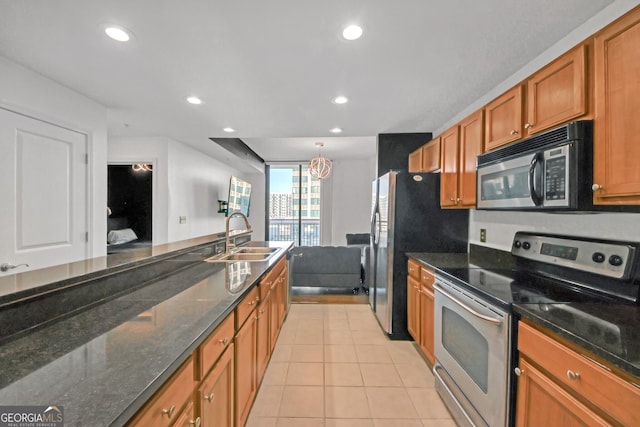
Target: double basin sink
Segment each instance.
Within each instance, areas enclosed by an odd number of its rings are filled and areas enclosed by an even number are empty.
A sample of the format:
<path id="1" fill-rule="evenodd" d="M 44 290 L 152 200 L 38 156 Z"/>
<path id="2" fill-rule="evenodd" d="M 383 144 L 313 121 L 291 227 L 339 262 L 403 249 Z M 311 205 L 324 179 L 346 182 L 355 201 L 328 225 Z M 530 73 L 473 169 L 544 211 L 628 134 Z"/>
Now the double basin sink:
<path id="1" fill-rule="evenodd" d="M 226 262 L 249 261 L 265 261 L 275 254 L 278 250 L 278 248 L 259 247 L 241 247 L 228 254 L 219 254 L 204 260 L 208 262 Z"/>

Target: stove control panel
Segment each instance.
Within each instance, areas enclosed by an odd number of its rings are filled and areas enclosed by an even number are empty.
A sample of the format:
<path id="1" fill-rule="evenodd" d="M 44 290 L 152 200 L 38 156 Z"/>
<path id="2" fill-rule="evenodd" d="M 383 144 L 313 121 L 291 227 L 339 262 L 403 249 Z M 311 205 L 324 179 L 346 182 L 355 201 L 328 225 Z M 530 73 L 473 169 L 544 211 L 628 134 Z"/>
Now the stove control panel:
<path id="1" fill-rule="evenodd" d="M 523 232 L 517 232 L 514 238 L 511 252 L 515 256 L 589 272 L 619 279 L 628 279 L 636 254 L 636 246 L 624 242 L 593 240 L 553 235 L 542 235 Z"/>

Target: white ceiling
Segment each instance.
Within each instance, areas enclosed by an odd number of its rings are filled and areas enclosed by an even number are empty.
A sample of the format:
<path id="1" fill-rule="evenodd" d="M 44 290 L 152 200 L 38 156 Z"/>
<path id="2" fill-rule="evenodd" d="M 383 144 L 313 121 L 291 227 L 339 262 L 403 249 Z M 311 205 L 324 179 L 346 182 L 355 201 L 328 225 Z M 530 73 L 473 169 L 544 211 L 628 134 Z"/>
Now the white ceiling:
<path id="1" fill-rule="evenodd" d="M 304 160 L 317 152 L 314 141 L 325 141 L 324 155 L 335 159 L 374 156 L 377 133 L 433 131 L 607 5 L 613 0 L 261 0 L 0 0 L 0 54 L 83 94 L 108 107 L 109 136 L 167 136 L 219 157 L 221 151 L 208 137 L 239 137 L 266 160 Z M 131 30 L 135 36 L 130 43 L 117 43 L 103 34 L 105 24 L 118 24 Z M 341 29 L 349 23 L 358 23 L 365 29 L 362 39 L 350 42 L 341 39 Z M 197 95 L 205 101 L 200 107 L 185 103 L 186 96 Z M 352 101 L 345 105 L 334 105 L 330 100 L 341 93 Z M 338 126 L 345 131 L 335 140 L 329 129 Z M 227 125 L 238 130 L 232 135 L 221 131 Z"/>

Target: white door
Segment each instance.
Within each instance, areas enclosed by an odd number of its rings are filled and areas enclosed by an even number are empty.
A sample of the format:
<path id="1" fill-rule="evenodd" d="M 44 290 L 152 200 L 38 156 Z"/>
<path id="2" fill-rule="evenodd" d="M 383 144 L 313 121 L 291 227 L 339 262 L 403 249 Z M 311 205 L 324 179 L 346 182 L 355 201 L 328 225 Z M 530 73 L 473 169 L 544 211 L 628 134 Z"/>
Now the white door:
<path id="1" fill-rule="evenodd" d="M 29 265 L 0 272 L 1 276 L 84 259 L 88 256 L 87 227 L 87 136 L 83 134 L 28 117 L 0 108 L 0 264 L 16 265 L 25 263 Z"/>

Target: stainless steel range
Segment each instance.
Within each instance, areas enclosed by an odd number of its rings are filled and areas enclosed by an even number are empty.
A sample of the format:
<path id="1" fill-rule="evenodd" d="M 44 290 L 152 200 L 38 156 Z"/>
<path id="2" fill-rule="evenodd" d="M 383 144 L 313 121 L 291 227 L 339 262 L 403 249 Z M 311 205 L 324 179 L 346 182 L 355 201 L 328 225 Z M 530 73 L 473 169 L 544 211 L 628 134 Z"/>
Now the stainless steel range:
<path id="1" fill-rule="evenodd" d="M 513 304 L 527 304 L 535 309 L 562 316 L 564 322 L 574 322 L 614 353 L 623 351 L 620 337 L 622 333 L 617 326 L 589 313 L 587 307 L 605 303 L 637 303 L 640 285 L 638 262 L 640 244 L 632 243 L 520 232 L 514 237 L 511 253 L 516 259 L 517 268 L 508 270 L 476 268 L 454 269 L 439 269 L 436 275 L 435 292 L 435 359 L 434 371 L 437 389 L 460 426 L 507 426 L 511 424 L 514 397 L 512 370 L 515 352 Z"/>

